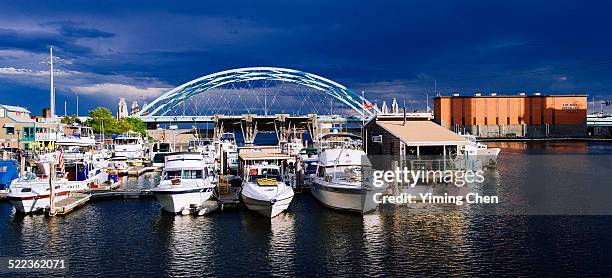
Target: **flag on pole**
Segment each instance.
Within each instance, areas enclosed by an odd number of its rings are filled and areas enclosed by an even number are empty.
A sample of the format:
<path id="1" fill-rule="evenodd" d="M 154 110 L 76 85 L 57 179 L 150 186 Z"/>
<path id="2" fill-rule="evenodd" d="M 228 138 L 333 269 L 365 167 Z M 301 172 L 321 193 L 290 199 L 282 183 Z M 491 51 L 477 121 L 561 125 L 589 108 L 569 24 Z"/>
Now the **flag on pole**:
<path id="1" fill-rule="evenodd" d="M 60 150 L 58 161 L 58 167 L 60 170 L 62 178 L 65 174 L 65 170 L 64 157 L 63 150 L 61 147 Z"/>
<path id="2" fill-rule="evenodd" d="M 369 110 L 373 108 L 374 106 L 373 104 L 368 101 L 364 99 L 363 103 L 363 107 L 364 109 Z"/>

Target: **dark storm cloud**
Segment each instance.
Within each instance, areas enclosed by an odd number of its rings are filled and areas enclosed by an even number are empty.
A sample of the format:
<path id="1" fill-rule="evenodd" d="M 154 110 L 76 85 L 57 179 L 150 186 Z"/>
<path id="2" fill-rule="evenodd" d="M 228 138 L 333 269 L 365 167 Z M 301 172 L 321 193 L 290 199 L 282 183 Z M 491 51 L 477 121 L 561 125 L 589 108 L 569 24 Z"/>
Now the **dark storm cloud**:
<path id="1" fill-rule="evenodd" d="M 197 77 L 226 69 L 251 66 L 274 66 L 292 68 L 312 72 L 340 82 L 357 90 L 364 90 L 373 98 L 406 95 L 420 100 L 426 91 L 431 91 L 435 79 L 442 93 L 484 91 L 511 93 L 519 91 L 536 91 L 565 93 L 580 92 L 609 97 L 612 81 L 609 77 L 612 72 L 612 44 L 610 11 L 612 3 L 605 1 L 489 1 L 290 1 L 155 1 L 64 1 L 60 3 L 25 1 L 3 3 L 0 17 L 0 49 L 16 49 L 28 52 L 47 52 L 47 45 L 57 45 L 60 55 L 74 58 L 70 70 L 99 74 L 154 78 L 168 85 L 178 85 Z M 42 27 L 42 31 L 12 26 L 13 17 L 27 16 L 29 21 Z"/>
<path id="2" fill-rule="evenodd" d="M 115 36 L 115 34 L 94 28 L 86 27 L 82 26 L 82 23 L 75 22 L 69 21 L 59 21 L 57 22 L 52 22 L 41 24 L 39 25 L 44 26 L 50 26 L 54 27 L 58 30 L 59 34 L 65 37 L 74 38 L 109 38 Z"/>
<path id="3" fill-rule="evenodd" d="M 4 29 L 0 28 L 0 49 L 15 49 L 30 52 L 49 52 L 49 46 L 54 46 L 68 53 L 83 55 L 90 53 L 90 48 L 75 44 L 73 40 L 68 39 L 54 32 L 42 31 L 30 31 L 11 29 Z"/>

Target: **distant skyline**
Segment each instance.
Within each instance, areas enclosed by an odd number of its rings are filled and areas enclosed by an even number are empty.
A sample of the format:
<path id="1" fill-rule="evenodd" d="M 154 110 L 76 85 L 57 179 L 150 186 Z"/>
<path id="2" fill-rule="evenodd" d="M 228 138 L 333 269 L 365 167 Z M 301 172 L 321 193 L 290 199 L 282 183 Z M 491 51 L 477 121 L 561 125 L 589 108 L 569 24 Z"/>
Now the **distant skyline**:
<path id="1" fill-rule="evenodd" d="M 48 66 L 42 62 L 48 58 L 48 48 L 52 45 L 59 58 L 56 76 L 57 96 L 56 109 L 58 114 L 64 114 L 64 101 L 68 101 L 68 114 L 74 114 L 78 93 L 81 113 L 103 104 L 115 111 L 119 97 L 125 97 L 128 103 L 150 101 L 164 92 L 198 77 L 227 69 L 255 66 L 270 66 L 296 69 L 324 76 L 357 91 L 365 91 L 369 100 L 405 98 L 412 108 L 425 108 L 425 93 L 433 94 L 435 79 L 440 93 L 448 96 L 452 93 L 471 94 L 475 92 L 509 94 L 538 92 L 560 94 L 588 94 L 598 100 L 612 99 L 612 20 L 609 15 L 612 1 L 509 1 L 505 2 L 461 1 L 230 1 L 70 1 L 57 2 L 33 1 L 0 1 L 0 104 L 24 106 L 36 114 L 48 106 L 49 90 Z"/>

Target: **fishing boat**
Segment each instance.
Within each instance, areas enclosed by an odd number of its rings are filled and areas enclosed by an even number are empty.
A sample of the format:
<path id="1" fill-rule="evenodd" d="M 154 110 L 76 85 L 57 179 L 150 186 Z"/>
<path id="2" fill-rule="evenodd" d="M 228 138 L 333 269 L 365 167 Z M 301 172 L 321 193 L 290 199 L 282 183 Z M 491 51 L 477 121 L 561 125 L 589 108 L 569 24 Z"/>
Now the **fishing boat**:
<path id="1" fill-rule="evenodd" d="M 243 202 L 247 208 L 264 216 L 272 218 L 276 216 L 287 209 L 293 198 L 294 194 L 293 189 L 284 182 L 281 177 L 281 171 L 280 166 L 261 163 L 248 165 L 246 169 L 246 174 L 243 180 L 241 195 Z"/>
<path id="2" fill-rule="evenodd" d="M 383 191 L 384 187 L 374 187 L 370 179 L 370 174 L 371 166 L 367 158 L 365 153 L 361 148 L 361 142 L 360 137 L 350 134 L 333 133 L 322 136 L 319 141 L 321 145 L 321 152 L 317 164 L 317 170 L 315 175 L 311 181 L 311 193 L 316 199 L 326 206 L 335 209 L 360 213 L 364 214 L 372 211 L 377 208 L 377 203 L 375 203 L 373 197 L 375 193 L 379 193 Z"/>
<path id="3" fill-rule="evenodd" d="M 201 205 L 212 197 L 217 181 L 216 173 L 212 169 L 212 165 L 206 163 L 202 155 L 196 152 L 186 152 L 182 153 L 173 153 L 165 157 L 165 163 L 161 181 L 159 186 L 151 190 L 161 204 L 162 210 L 173 213 L 185 213 Z"/>

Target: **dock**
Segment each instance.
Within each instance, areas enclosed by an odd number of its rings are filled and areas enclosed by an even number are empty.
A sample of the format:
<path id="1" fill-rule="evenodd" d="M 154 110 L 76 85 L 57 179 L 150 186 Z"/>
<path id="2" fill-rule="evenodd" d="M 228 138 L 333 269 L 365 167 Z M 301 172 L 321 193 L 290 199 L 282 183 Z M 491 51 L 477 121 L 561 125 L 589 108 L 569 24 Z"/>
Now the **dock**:
<path id="1" fill-rule="evenodd" d="M 55 212 L 59 215 L 64 215 L 72 211 L 77 208 L 86 204 L 91 198 L 91 194 L 87 193 L 74 193 L 65 199 L 61 200 L 62 201 L 55 202 Z"/>
<path id="2" fill-rule="evenodd" d="M 222 211 L 226 207 L 239 207 L 240 203 L 240 187 L 234 185 L 235 181 L 236 181 L 235 177 L 231 176 L 224 175 L 219 177 L 219 181 L 216 190 L 216 197 L 219 205 Z"/>

